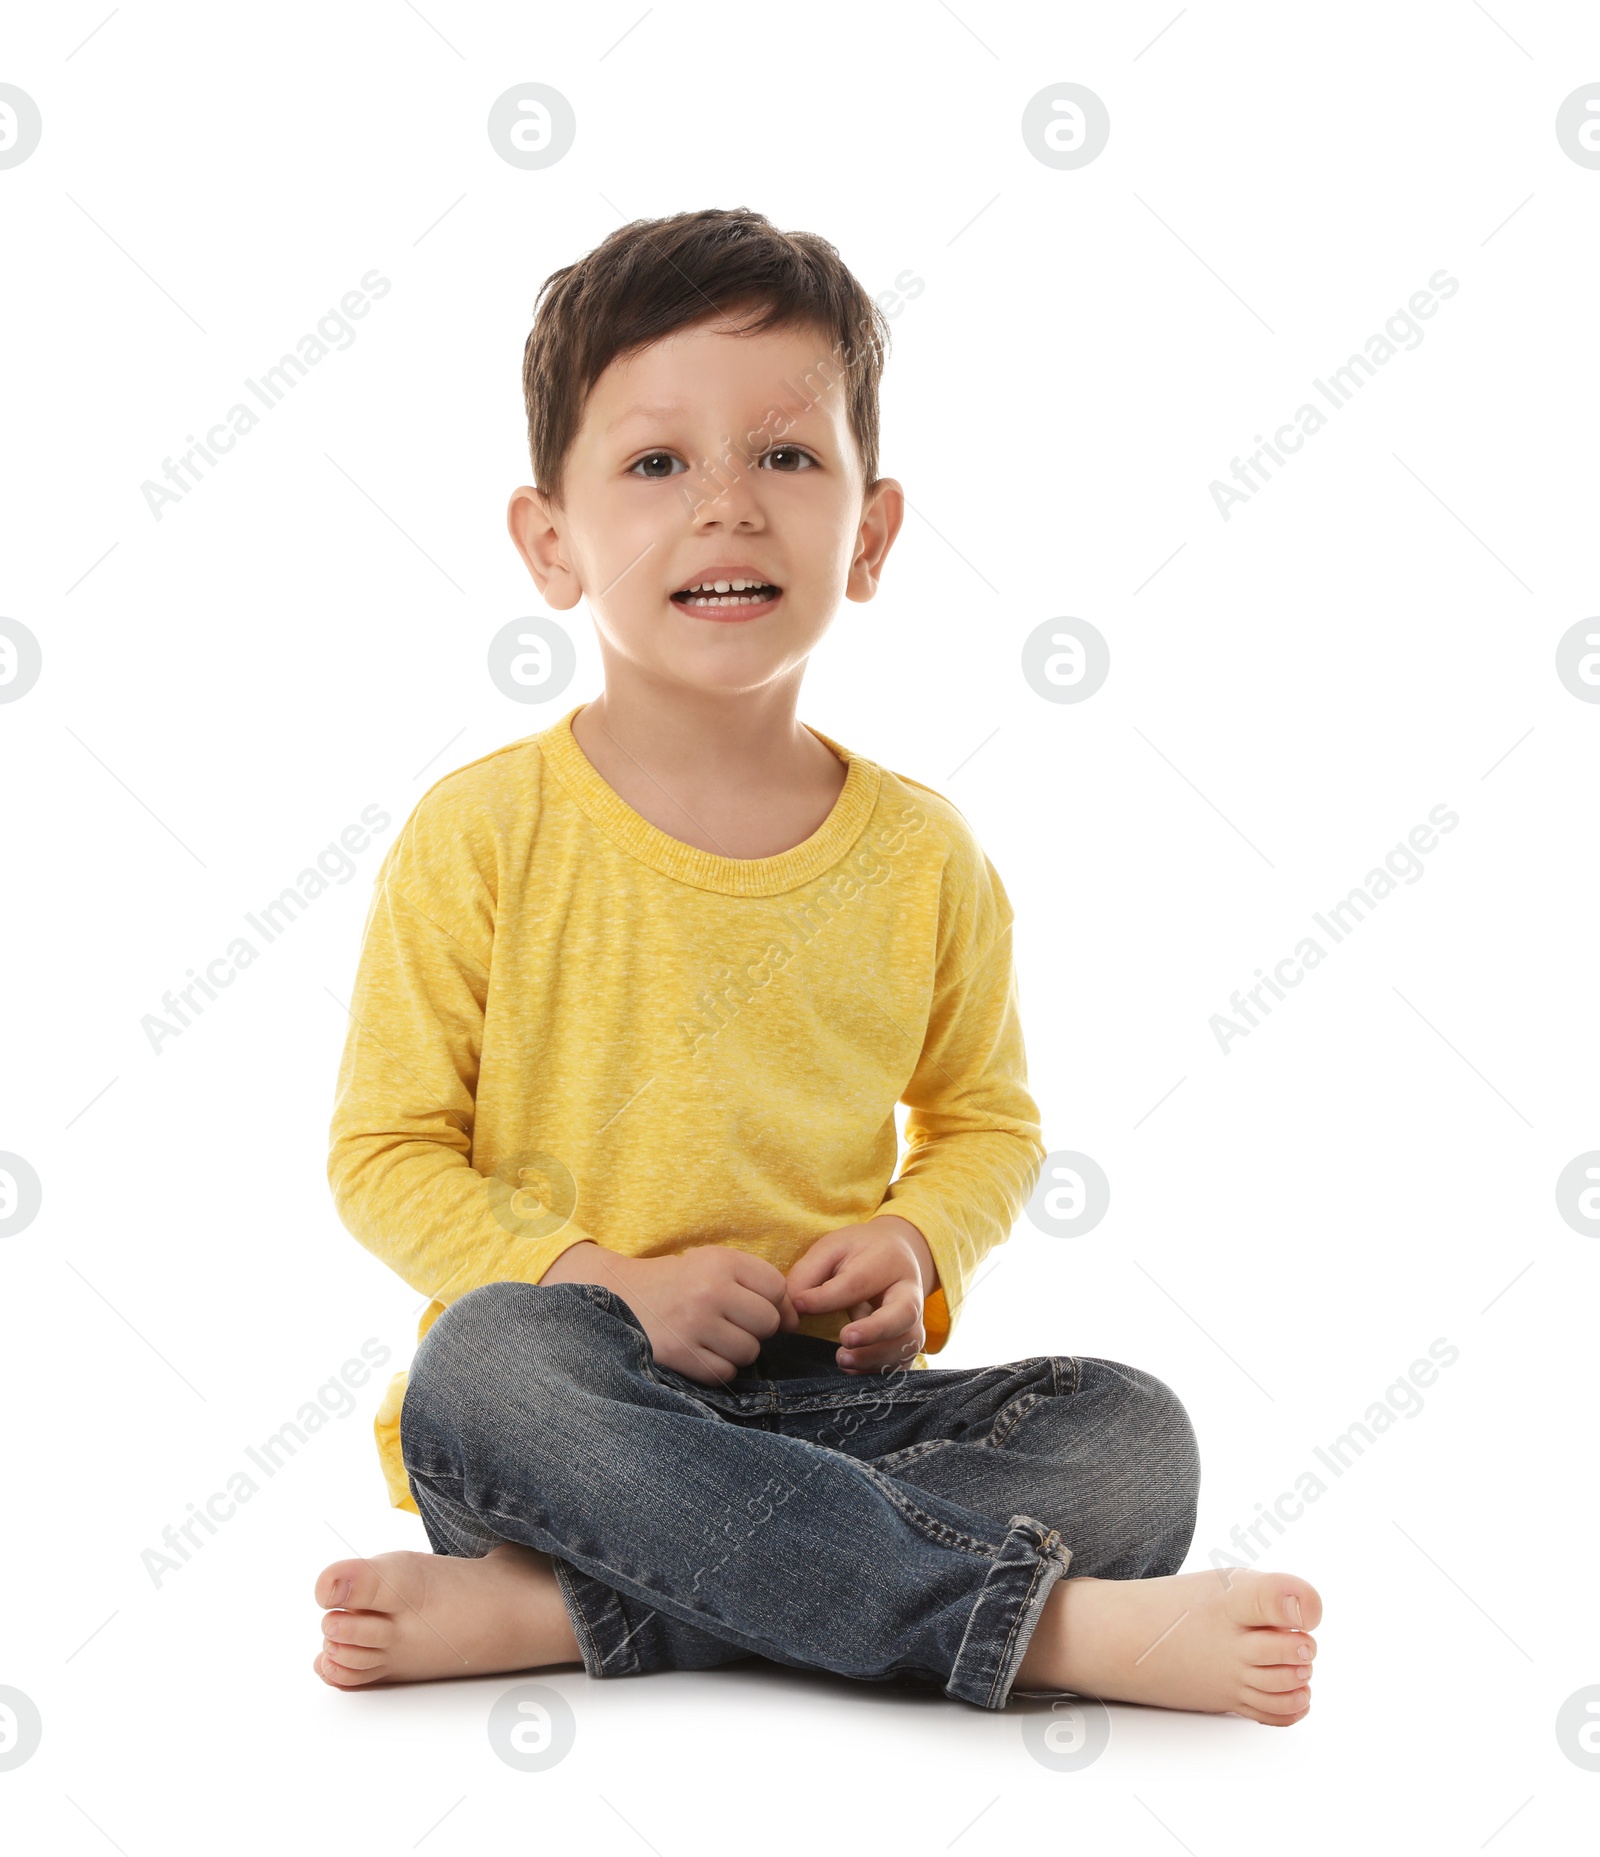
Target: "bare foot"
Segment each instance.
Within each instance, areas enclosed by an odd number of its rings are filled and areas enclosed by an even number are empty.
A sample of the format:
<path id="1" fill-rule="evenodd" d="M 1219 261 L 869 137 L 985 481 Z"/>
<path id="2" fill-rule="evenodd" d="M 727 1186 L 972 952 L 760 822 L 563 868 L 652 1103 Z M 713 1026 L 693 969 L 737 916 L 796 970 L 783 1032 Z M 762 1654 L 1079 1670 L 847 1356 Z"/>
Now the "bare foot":
<path id="1" fill-rule="evenodd" d="M 331 1607 L 322 1620 L 324 1644 L 312 1667 L 328 1685 L 343 1688 L 505 1672 L 582 1660 L 548 1555 L 504 1542 L 479 1559 L 410 1552 L 393 1552 L 331 1563 L 318 1578 L 314 1594 L 320 1605 Z"/>
<path id="2" fill-rule="evenodd" d="M 1303 1718 L 1310 1706 L 1309 1678 L 1316 1646 L 1307 1629 L 1321 1623 L 1322 1605 L 1316 1590 L 1297 1576 L 1236 1568 L 1139 1580 L 1063 1579 L 1050 1592 L 1014 1683 L 1017 1689 L 1063 1689 L 1098 1698 L 1209 1712 L 1235 1712 L 1267 1725 L 1287 1726 Z"/>

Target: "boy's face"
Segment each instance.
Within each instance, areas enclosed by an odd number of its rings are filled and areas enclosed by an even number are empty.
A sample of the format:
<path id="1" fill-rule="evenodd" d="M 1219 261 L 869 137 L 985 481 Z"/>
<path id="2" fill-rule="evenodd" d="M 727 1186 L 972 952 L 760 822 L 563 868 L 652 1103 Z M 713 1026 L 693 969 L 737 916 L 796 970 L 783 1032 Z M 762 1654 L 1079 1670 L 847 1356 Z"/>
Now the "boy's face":
<path id="1" fill-rule="evenodd" d="M 904 514 L 900 485 L 882 478 L 868 490 L 847 413 L 844 369 L 822 334 L 808 327 L 771 329 L 755 337 L 731 334 L 749 315 L 711 315 L 608 367 L 592 389 L 567 465 L 565 502 L 558 508 L 532 486 L 515 491 L 507 514 L 510 531 L 548 606 L 562 611 L 587 598 L 599 632 L 609 683 L 624 662 L 651 680 L 725 692 L 753 689 L 800 670 L 844 599 L 869 600 Z M 736 577 L 776 585 L 778 595 L 753 606 L 696 607 L 672 596 L 698 582 Z"/>

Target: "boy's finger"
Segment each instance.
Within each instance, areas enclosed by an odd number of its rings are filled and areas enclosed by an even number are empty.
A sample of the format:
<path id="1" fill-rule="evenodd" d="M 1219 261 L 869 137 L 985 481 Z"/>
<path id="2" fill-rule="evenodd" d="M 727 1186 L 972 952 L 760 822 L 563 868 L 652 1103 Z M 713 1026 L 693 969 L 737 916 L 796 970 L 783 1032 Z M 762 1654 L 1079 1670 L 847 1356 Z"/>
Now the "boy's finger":
<path id="1" fill-rule="evenodd" d="M 790 1294 L 812 1290 L 829 1277 L 842 1256 L 844 1247 L 833 1239 L 823 1239 L 814 1244 L 791 1268 L 785 1281 Z"/>
<path id="2" fill-rule="evenodd" d="M 903 1365 L 911 1360 L 923 1345 L 925 1337 L 920 1325 L 903 1336 L 867 1349 L 844 1350 L 835 1358 L 841 1370 L 847 1373 L 873 1373 L 885 1368 Z"/>
<path id="3" fill-rule="evenodd" d="M 726 1385 L 734 1379 L 740 1370 L 735 1364 L 705 1347 L 695 1349 L 693 1370 L 685 1369 L 685 1376 L 707 1385 Z"/>
<path id="4" fill-rule="evenodd" d="M 759 1341 L 782 1328 L 782 1308 L 767 1297 L 742 1285 L 734 1285 L 720 1302 L 720 1313 L 729 1321 Z"/>
<path id="5" fill-rule="evenodd" d="M 896 1339 L 910 1330 L 921 1317 L 920 1300 L 914 1293 L 900 1294 L 891 1291 L 879 1309 L 861 1319 L 849 1322 L 840 1332 L 840 1345 L 851 1351 L 880 1344 Z"/>
<path id="6" fill-rule="evenodd" d="M 837 1273 L 808 1288 L 803 1285 L 792 1290 L 797 1306 L 811 1313 L 826 1313 L 848 1308 L 865 1299 L 873 1299 L 883 1288 L 882 1283 L 874 1281 L 871 1273 L 854 1260 L 846 1258 L 840 1265 Z"/>
<path id="7" fill-rule="evenodd" d="M 781 1298 L 788 1294 L 788 1281 L 784 1274 L 766 1260 L 752 1254 L 732 1253 L 732 1281 L 763 1297 L 775 1306 L 779 1306 Z"/>

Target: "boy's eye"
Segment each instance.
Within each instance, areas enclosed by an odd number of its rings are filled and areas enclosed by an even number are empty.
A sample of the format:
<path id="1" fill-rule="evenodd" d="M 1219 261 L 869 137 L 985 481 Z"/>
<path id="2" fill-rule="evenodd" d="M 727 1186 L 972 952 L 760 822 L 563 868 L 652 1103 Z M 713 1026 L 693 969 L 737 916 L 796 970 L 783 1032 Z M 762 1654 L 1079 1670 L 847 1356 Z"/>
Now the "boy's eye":
<path id="1" fill-rule="evenodd" d="M 629 470 L 628 474 L 639 474 L 648 478 L 660 478 L 673 474 L 670 470 L 664 471 L 646 470 L 646 466 L 653 466 L 659 462 L 670 464 L 676 461 L 671 454 L 663 452 L 654 452 L 638 460 Z"/>
<path id="2" fill-rule="evenodd" d="M 802 474 L 805 469 L 817 467 L 817 462 L 812 455 L 796 446 L 787 445 L 774 448 L 762 456 L 757 462 L 763 466 L 773 459 L 786 459 L 794 461 L 780 466 L 784 474 Z M 670 465 L 683 463 L 676 455 L 665 451 L 656 451 L 642 457 L 631 466 L 626 474 L 636 474 L 648 480 L 661 480 L 676 473 L 670 469 L 660 470 L 653 468 L 659 464 Z"/>

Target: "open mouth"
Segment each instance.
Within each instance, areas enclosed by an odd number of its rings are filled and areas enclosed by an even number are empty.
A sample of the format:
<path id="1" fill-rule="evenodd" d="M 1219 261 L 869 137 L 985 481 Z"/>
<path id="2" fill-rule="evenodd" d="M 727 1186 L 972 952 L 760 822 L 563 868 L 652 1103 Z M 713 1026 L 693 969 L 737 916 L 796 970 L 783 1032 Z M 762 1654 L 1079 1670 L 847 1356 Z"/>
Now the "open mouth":
<path id="1" fill-rule="evenodd" d="M 705 583 L 682 589 L 670 596 L 674 602 L 689 610 L 720 616 L 724 614 L 736 616 L 771 605 L 781 595 L 781 589 L 774 584 L 737 579 Z"/>

